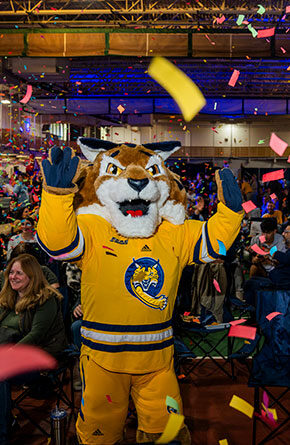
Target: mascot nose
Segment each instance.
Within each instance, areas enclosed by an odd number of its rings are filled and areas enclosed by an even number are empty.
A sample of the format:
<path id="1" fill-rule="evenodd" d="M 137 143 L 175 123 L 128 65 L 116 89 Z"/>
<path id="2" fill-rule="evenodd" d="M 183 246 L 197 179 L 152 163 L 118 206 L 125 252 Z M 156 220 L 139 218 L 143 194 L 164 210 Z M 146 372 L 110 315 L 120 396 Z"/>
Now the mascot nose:
<path id="1" fill-rule="evenodd" d="M 149 181 L 150 180 L 146 178 L 139 180 L 137 180 L 129 178 L 128 181 L 129 185 L 136 191 L 139 192 L 141 192 L 142 189 L 145 188 Z"/>

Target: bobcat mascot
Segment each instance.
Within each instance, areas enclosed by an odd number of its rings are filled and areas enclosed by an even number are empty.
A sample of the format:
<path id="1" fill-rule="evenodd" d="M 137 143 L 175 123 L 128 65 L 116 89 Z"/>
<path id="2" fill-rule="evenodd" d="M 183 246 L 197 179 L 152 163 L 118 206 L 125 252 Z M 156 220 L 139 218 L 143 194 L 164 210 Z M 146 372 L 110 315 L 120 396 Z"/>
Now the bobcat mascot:
<path id="1" fill-rule="evenodd" d="M 76 427 L 80 444 L 114 444 L 121 440 L 128 409 L 128 399 L 131 394 L 138 414 L 137 442 L 141 443 L 153 441 L 158 438 L 166 426 L 170 412 L 165 403 L 167 395 L 176 399 L 182 412 L 182 404 L 173 365 L 173 336 L 171 321 L 179 281 L 183 269 L 187 264 L 209 262 L 219 257 L 219 239 L 228 250 L 238 234 L 243 214 L 241 193 L 230 169 L 217 171 L 219 202 L 217 213 L 206 222 L 185 219 L 186 193 L 177 176 L 166 168 L 164 161 L 181 146 L 178 142 L 147 144 L 137 146 L 130 144 L 118 145 L 108 141 L 80 138 L 79 143 L 83 153 L 92 164 L 80 171 L 80 163 L 69 147 L 51 149 L 49 159 L 42 162 L 43 179 L 43 191 L 38 228 L 38 241 L 44 250 L 55 259 L 75 262 L 82 269 L 81 290 L 83 317 L 81 332 L 82 344 L 80 364 L 82 380 L 82 400 Z M 183 424 L 177 438 L 183 445 L 191 444 L 188 428 Z"/>

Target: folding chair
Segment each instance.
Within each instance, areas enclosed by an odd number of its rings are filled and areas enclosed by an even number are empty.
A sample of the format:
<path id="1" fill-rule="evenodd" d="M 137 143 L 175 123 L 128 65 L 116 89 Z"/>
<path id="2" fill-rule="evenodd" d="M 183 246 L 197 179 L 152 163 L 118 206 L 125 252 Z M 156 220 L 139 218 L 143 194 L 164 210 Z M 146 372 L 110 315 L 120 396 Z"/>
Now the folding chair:
<path id="1" fill-rule="evenodd" d="M 195 265 L 190 277 L 191 281 L 189 286 L 188 279 L 183 281 L 183 277 L 181 278 L 182 288 L 186 290 L 185 294 L 181 293 L 178 304 L 182 309 L 188 308 L 188 301 L 190 301 L 190 312 L 196 317 L 180 315 L 175 318 L 173 323 L 174 335 L 177 340 L 182 340 L 191 355 L 184 349 L 184 357 L 178 355 L 178 348 L 177 353 L 176 362 L 182 365 L 183 358 L 187 358 L 186 366 L 182 366 L 184 372 L 185 378 L 205 360 L 209 359 L 227 376 L 234 380 L 234 371 L 233 362 L 230 357 L 232 352 L 234 342 L 233 338 L 228 337 L 228 332 L 231 325 L 227 322 L 233 319 L 230 313 L 225 314 L 225 303 L 227 280 L 224 265 L 220 263 L 211 263 L 207 264 Z M 220 284 L 221 292 L 217 291 L 213 283 L 215 278 Z M 219 361 L 223 358 L 223 364 Z M 184 306 L 184 300 L 187 302 Z"/>
<path id="2" fill-rule="evenodd" d="M 254 388 L 254 402 L 255 414 L 253 418 L 253 429 L 252 444 L 255 445 L 257 440 L 257 419 L 261 417 L 259 413 L 260 391 L 264 390 L 271 401 L 270 408 L 276 406 L 280 409 L 277 423 L 258 445 L 262 445 L 272 439 L 284 431 L 284 427 L 290 420 L 290 413 L 286 405 L 286 396 L 289 395 L 290 383 L 290 291 L 286 290 L 262 290 L 257 292 L 257 306 L 256 313 L 257 321 L 265 338 L 265 340 L 260 352 L 253 358 L 253 365 L 248 385 Z M 265 318 L 274 312 L 280 313 L 269 320 Z"/>
<path id="3" fill-rule="evenodd" d="M 231 357 L 234 339 L 228 336 L 228 332 L 230 327 L 230 323 L 222 323 L 210 325 L 206 325 L 208 319 L 201 317 L 201 323 L 187 322 L 181 320 L 176 333 L 184 342 L 192 355 L 191 356 L 192 359 L 190 364 L 183 368 L 184 373 L 186 377 L 200 365 L 204 360 L 208 359 L 212 361 L 224 374 L 232 379 L 235 379 L 233 361 Z M 226 355 L 223 351 L 221 347 L 226 343 Z M 221 335 L 218 339 L 213 335 L 221 332 Z M 223 364 L 218 361 L 221 359 L 225 360 Z M 230 367 L 230 372 L 227 368 L 228 363 Z"/>

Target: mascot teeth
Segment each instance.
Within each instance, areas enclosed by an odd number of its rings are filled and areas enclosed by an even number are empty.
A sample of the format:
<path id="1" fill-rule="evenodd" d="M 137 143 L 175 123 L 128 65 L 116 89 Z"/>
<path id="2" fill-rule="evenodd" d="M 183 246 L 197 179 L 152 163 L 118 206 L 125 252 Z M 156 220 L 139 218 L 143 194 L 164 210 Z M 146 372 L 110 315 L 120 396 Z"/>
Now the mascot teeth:
<path id="1" fill-rule="evenodd" d="M 80 137 L 79 143 L 84 154 L 94 165 L 84 168 L 83 181 L 73 204 L 77 214 L 96 214 L 107 220 L 117 231 L 121 235 L 128 238 L 140 237 L 145 238 L 152 236 L 163 219 L 176 225 L 183 224 L 185 218 L 186 200 L 186 193 L 180 181 L 179 177 L 166 168 L 164 161 L 180 147 L 179 143 L 172 142 L 168 143 L 149 144 L 145 146 L 135 146 L 117 145 L 107 141 L 96 141 Z"/>

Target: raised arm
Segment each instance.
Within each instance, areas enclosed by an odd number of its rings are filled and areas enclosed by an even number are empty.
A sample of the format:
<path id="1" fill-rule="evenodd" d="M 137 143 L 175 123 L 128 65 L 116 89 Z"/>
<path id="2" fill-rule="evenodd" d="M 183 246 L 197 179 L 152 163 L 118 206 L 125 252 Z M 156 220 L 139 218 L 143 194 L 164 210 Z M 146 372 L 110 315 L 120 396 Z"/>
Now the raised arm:
<path id="1" fill-rule="evenodd" d="M 51 256 L 56 259 L 63 260 L 72 260 L 76 261 L 80 259 L 84 252 L 84 239 L 81 231 L 77 223 L 77 219 L 73 207 L 73 203 L 74 193 L 78 190 L 75 181 L 78 177 L 79 165 L 79 158 L 73 155 L 72 151 L 69 147 L 65 147 L 63 151 L 58 147 L 53 147 L 50 152 L 49 159 L 42 162 L 42 170 L 44 179 L 41 206 L 39 213 L 39 220 L 37 228 L 37 239 L 41 247 Z"/>
<path id="2" fill-rule="evenodd" d="M 242 195 L 237 183 L 230 169 L 224 169 L 216 171 L 216 179 L 218 190 L 218 198 L 220 202 L 218 205 L 217 213 L 211 217 L 208 221 L 202 224 L 201 232 L 195 246 L 193 258 L 194 262 L 199 263 L 211 262 L 220 257 L 224 249 L 227 251 L 231 246 L 238 235 L 240 230 L 241 222 L 243 218 L 244 212 L 242 208 Z"/>

